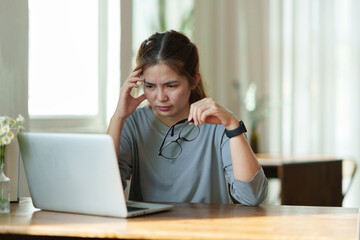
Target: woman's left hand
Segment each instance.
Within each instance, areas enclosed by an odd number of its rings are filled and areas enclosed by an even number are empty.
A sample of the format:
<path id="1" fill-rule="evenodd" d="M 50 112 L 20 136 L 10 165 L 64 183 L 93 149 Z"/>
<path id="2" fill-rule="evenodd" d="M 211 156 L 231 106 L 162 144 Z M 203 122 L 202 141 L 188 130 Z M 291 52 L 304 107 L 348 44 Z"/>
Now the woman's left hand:
<path id="1" fill-rule="evenodd" d="M 227 110 L 218 104 L 211 98 L 205 98 L 191 104 L 189 113 L 188 120 L 189 121 L 193 120 L 195 125 L 200 125 L 205 123 L 214 124 L 221 124 L 225 126 L 225 128 L 229 130 L 237 128 L 239 126 L 239 122 L 237 118 L 231 113 Z"/>

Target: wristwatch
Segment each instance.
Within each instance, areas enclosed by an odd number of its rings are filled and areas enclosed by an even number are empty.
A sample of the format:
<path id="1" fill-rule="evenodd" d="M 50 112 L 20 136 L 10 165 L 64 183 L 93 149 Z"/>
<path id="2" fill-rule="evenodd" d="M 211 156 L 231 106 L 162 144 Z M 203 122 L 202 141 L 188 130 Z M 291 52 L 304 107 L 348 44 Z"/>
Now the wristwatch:
<path id="1" fill-rule="evenodd" d="M 239 127 L 232 130 L 225 130 L 225 134 L 226 134 L 228 138 L 231 138 L 247 132 L 247 130 L 243 122 L 244 121 L 239 121 L 240 124 Z"/>

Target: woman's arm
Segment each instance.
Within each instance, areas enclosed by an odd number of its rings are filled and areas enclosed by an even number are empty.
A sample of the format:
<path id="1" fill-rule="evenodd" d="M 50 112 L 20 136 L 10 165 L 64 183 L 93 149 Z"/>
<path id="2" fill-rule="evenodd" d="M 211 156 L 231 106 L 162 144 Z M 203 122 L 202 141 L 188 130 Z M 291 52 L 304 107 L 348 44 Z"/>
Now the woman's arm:
<path id="1" fill-rule="evenodd" d="M 119 116 L 114 114 L 111 119 L 107 130 L 107 134 L 108 134 L 113 138 L 115 149 L 116 154 L 117 158 L 119 156 L 120 140 L 122 129 L 125 123 L 125 120 L 127 119 L 124 119 Z"/>
<path id="2" fill-rule="evenodd" d="M 238 180 L 245 181 L 250 181 L 254 176 L 256 172 L 260 169 L 260 165 L 257 160 L 253 152 L 246 139 L 244 134 L 242 134 L 237 136 L 230 138 L 229 142 L 230 144 L 231 160 L 232 158 L 233 170 L 234 178 Z M 231 130 L 230 128 L 226 130 Z"/>
<path id="3" fill-rule="evenodd" d="M 246 139 L 244 134 L 240 134 L 242 135 L 235 136 L 229 139 L 230 149 L 233 168 L 233 174 L 235 179 L 242 181 L 250 181 L 258 171 L 260 169 L 260 165 L 257 160 L 251 148 Z M 205 98 L 191 105 L 190 112 L 188 120 L 193 120 L 195 125 L 198 125 L 206 123 L 215 124 L 220 124 L 224 125 L 227 130 L 232 130 L 239 127 L 239 120 L 231 113 L 224 108 L 217 104 L 213 99 L 209 98 Z"/>
<path id="4" fill-rule="evenodd" d="M 138 96 L 140 97 L 135 98 L 130 94 L 133 88 L 139 88 L 138 82 L 143 82 L 145 78 L 139 77 L 141 76 L 142 68 L 131 73 L 121 88 L 120 95 L 117 107 L 110 121 L 109 128 L 108 126 L 107 134 L 111 135 L 113 139 L 116 153 L 116 157 L 119 155 L 120 139 L 121 133 L 127 117 L 134 112 L 137 107 L 142 101 L 146 99 L 145 95 Z"/>

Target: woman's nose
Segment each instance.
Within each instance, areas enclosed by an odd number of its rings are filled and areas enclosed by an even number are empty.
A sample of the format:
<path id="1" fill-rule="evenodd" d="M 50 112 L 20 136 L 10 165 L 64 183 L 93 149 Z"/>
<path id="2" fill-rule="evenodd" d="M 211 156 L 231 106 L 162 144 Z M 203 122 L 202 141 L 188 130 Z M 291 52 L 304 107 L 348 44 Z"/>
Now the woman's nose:
<path id="1" fill-rule="evenodd" d="M 168 99 L 166 92 L 164 89 L 159 88 L 157 92 L 157 100 L 161 102 L 167 101 Z"/>

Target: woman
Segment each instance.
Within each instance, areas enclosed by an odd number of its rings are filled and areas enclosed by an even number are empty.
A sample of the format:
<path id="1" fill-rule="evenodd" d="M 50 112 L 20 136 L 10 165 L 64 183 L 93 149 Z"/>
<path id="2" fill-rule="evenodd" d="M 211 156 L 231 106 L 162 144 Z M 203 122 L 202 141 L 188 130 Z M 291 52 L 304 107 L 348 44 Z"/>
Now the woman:
<path id="1" fill-rule="evenodd" d="M 108 132 L 114 140 L 116 152 L 119 157 L 119 165 L 124 189 L 126 185 L 126 180 L 131 174 L 131 182 L 129 200 L 144 201 L 231 203 L 228 191 L 228 183 L 232 197 L 242 204 L 251 205 L 258 205 L 265 199 L 267 192 L 267 179 L 244 135 L 245 127 L 235 116 L 206 95 L 199 69 L 199 60 L 197 47 L 184 35 L 175 31 L 169 31 L 161 33 L 156 33 L 142 43 L 139 49 L 136 60 L 137 66 L 124 83 L 121 90 L 118 105 L 109 125 Z M 144 93 L 138 97 L 134 97 L 130 94 L 133 88 L 139 88 L 139 84 L 144 86 Z M 139 104 L 146 99 L 150 102 L 148 107 L 138 108 Z"/>

